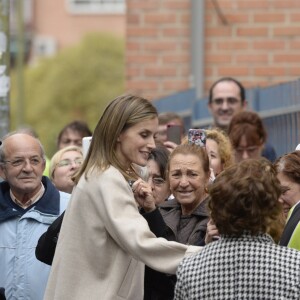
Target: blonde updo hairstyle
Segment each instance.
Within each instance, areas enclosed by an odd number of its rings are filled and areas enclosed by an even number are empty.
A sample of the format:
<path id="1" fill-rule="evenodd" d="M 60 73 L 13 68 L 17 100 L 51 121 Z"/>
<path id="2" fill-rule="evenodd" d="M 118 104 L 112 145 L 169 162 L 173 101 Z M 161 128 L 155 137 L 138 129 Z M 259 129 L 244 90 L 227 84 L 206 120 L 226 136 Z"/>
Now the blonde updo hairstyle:
<path id="1" fill-rule="evenodd" d="M 49 177 L 52 182 L 54 178 L 54 173 L 57 165 L 61 160 L 62 157 L 64 153 L 68 152 L 73 151 L 80 153 L 83 158 L 83 153 L 81 148 L 77 146 L 72 145 L 61 149 L 54 154 L 50 161 L 49 172 Z"/>

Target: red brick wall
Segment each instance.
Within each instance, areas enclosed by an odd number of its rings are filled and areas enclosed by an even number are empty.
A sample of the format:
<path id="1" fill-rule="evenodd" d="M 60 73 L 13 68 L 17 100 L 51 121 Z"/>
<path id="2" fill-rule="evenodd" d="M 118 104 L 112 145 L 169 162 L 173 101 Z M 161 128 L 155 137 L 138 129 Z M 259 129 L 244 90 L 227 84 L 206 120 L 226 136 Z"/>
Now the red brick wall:
<path id="1" fill-rule="evenodd" d="M 293 80 L 300 75 L 300 0 L 218 0 L 219 6 L 225 19 L 228 24 L 224 24 L 217 13 L 212 1 L 206 1 L 206 52 L 205 56 L 206 66 L 205 72 L 206 76 L 205 88 L 207 89 L 216 78 L 229 75 L 238 77 L 247 87 L 259 85 L 262 86 L 286 81 Z"/>
<path id="2" fill-rule="evenodd" d="M 166 95 L 176 91 L 186 89 L 190 87 L 189 83 L 190 67 L 189 63 L 190 43 L 190 8 L 189 1 L 185 0 L 127 0 L 127 40 L 126 67 L 127 89 L 131 91 L 152 99 L 154 99 L 161 95 Z"/>
<path id="3" fill-rule="evenodd" d="M 222 76 L 235 76 L 244 83 L 246 87 L 271 85 L 280 82 L 290 81 L 300 76 L 300 0 L 205 0 L 206 9 L 205 14 L 205 91 L 217 79 Z M 190 0 L 128 0 L 127 31 L 127 89 L 150 98 L 155 98 L 170 94 L 190 87 Z M 218 3 L 220 14 L 214 3 Z"/>

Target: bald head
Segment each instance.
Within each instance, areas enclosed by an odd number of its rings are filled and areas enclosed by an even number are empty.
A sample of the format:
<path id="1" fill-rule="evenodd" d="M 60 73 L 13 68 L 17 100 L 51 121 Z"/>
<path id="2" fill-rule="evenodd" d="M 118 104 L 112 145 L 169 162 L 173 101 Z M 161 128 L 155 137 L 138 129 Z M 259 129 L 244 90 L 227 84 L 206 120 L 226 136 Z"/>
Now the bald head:
<path id="1" fill-rule="evenodd" d="M 40 190 L 43 172 L 45 168 L 45 161 L 43 148 L 39 140 L 32 136 L 25 133 L 13 133 L 5 136 L 0 147 L 0 176 L 9 183 L 12 192 L 19 201 L 24 202 L 31 198 Z"/>
<path id="2" fill-rule="evenodd" d="M 25 147 L 29 145 L 31 146 L 36 145 L 39 149 L 40 155 L 43 159 L 45 158 L 45 154 L 44 149 L 40 141 L 36 138 L 28 133 L 15 131 L 8 134 L 3 137 L 0 146 L 0 162 L 4 161 L 7 154 L 8 154 L 7 151 L 12 151 L 9 149 L 12 149 L 25 146 Z"/>

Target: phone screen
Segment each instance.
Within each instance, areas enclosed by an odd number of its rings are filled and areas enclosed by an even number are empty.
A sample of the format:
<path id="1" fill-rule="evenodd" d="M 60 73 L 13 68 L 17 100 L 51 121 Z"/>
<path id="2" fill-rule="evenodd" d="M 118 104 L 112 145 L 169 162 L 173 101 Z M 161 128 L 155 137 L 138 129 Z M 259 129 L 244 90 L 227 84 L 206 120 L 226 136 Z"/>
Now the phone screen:
<path id="1" fill-rule="evenodd" d="M 188 143 L 191 144 L 195 144 L 202 147 L 205 147 L 206 143 L 206 133 L 205 129 L 189 129 L 188 134 Z"/>
<path id="2" fill-rule="evenodd" d="M 182 144 L 181 143 L 181 137 L 182 127 L 180 125 L 176 125 L 168 124 L 167 127 L 167 141 L 169 141 L 173 142 L 178 145 Z"/>

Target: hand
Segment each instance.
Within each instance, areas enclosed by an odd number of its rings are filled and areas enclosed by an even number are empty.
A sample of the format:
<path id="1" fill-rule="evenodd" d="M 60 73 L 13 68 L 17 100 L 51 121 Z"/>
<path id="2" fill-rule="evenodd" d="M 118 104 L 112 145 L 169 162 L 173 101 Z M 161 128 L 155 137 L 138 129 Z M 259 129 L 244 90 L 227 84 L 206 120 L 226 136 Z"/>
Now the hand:
<path id="1" fill-rule="evenodd" d="M 207 229 L 205 239 L 205 244 L 207 244 L 215 240 L 215 239 L 219 239 L 219 234 L 218 230 L 216 226 L 211 219 L 210 219 L 207 225 Z"/>
<path id="2" fill-rule="evenodd" d="M 163 143 L 166 148 L 168 149 L 171 154 L 172 152 L 178 145 L 176 143 L 169 141 L 167 141 Z"/>
<path id="3" fill-rule="evenodd" d="M 151 186 L 146 182 L 141 179 L 139 179 L 133 184 L 132 188 L 134 195 L 135 199 L 140 206 L 146 211 L 144 212 L 150 212 L 156 209 L 155 202 L 153 195 Z"/>
<path id="4" fill-rule="evenodd" d="M 210 175 L 209 182 L 212 183 L 213 183 L 216 177 L 214 173 L 214 171 L 211 167 L 210 170 Z"/>

